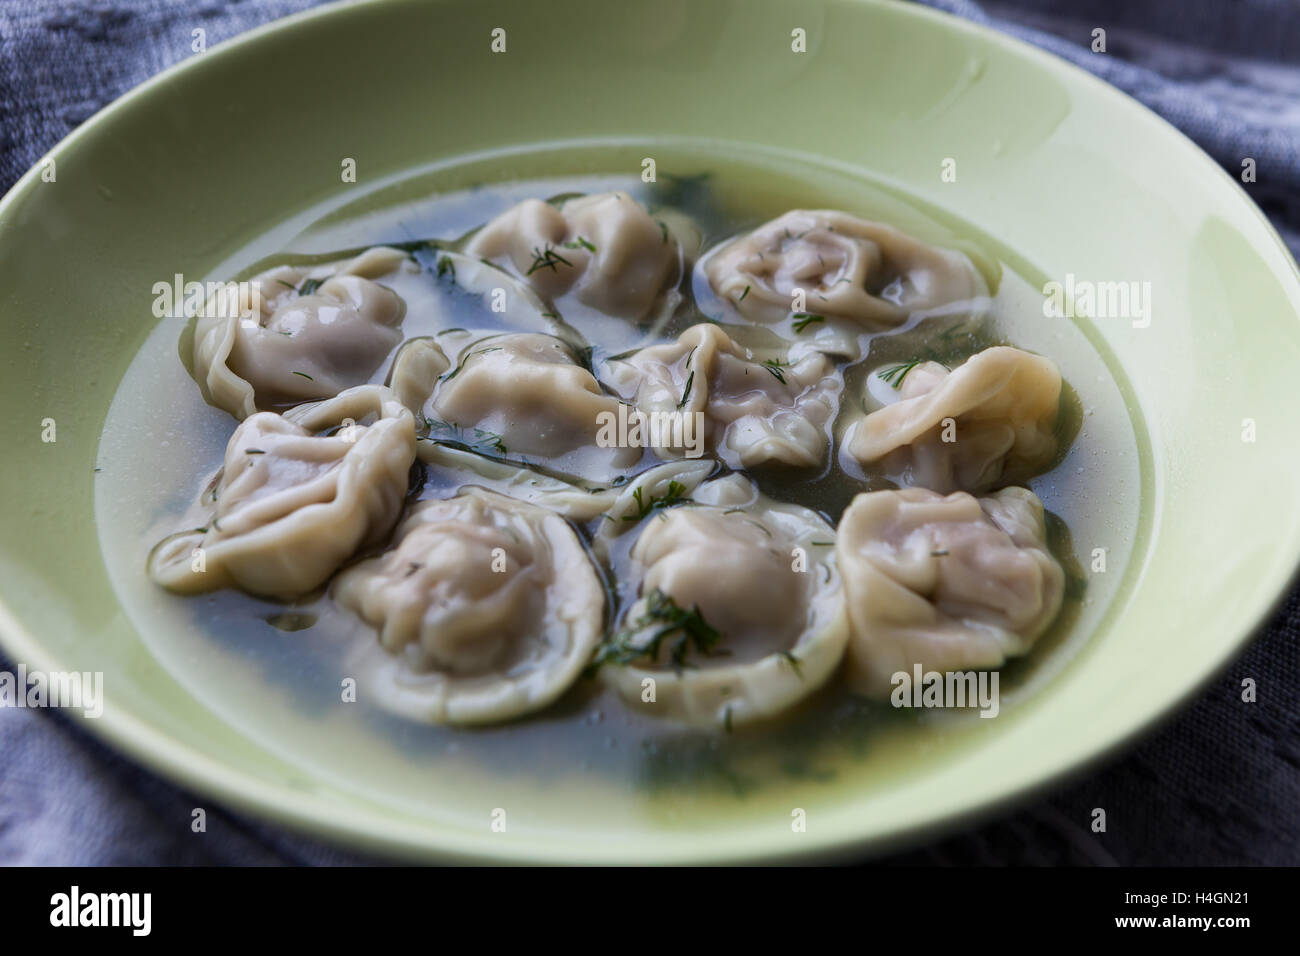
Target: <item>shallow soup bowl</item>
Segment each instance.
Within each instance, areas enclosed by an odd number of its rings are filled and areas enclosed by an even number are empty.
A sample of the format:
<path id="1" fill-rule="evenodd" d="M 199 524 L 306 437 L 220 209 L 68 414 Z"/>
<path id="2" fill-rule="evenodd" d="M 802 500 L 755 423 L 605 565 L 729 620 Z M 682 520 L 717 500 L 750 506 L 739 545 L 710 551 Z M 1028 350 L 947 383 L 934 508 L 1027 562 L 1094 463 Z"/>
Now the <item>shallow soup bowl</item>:
<path id="1" fill-rule="evenodd" d="M 398 1 L 312 10 L 193 57 L 108 107 L 52 151 L 0 204 L 0 311 L 4 521 L 0 525 L 0 636 L 11 661 L 35 670 L 103 673 L 103 714 L 83 724 L 154 771 L 229 805 L 357 848 L 424 859 L 650 862 L 818 858 L 875 852 L 996 807 L 1114 750 L 1179 705 L 1238 652 L 1287 586 L 1300 554 L 1300 434 L 1293 388 L 1300 365 L 1300 285 L 1293 260 L 1243 188 L 1173 128 L 1103 83 L 1034 49 L 950 17 L 901 3 L 668 0 L 651 4 Z M 639 779 L 584 784 L 559 772 L 535 779 L 500 766 L 454 781 L 399 734 L 388 749 L 312 739 L 309 714 L 197 637 L 160 656 L 115 583 L 144 568 L 111 567 L 100 531 L 118 502 L 105 492 L 103 429 L 116 389 L 141 346 L 157 327 L 155 286 L 176 276 L 223 280 L 250 264 L 243 249 L 286 247 L 304 227 L 339 212 L 416 199 L 427 184 L 593 173 L 642 174 L 644 158 L 669 171 L 683 157 L 754 160 L 799 175 L 848 178 L 938 217 L 1044 288 L 1042 323 L 1070 323 L 1114 372 L 1138 447 L 1133 478 L 1088 491 L 1123 504 L 1134 517 L 1119 543 L 1086 533 L 1073 542 L 1089 573 L 1120 576 L 1071 649 L 994 720 L 931 736 L 924 747 L 868 754 L 834 779 L 782 779 L 754 789 L 680 786 L 668 794 Z M 167 391 L 159 385 L 157 433 L 138 436 L 137 455 L 170 440 Z M 211 661 L 212 685 L 195 681 Z"/>

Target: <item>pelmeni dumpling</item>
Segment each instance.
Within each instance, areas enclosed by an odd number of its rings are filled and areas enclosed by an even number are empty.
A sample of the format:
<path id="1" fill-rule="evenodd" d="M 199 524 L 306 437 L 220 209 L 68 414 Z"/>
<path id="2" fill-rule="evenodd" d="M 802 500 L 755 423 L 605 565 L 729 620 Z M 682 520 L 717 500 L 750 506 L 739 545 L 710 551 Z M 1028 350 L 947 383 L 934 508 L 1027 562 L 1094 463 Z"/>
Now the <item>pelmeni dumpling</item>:
<path id="1" fill-rule="evenodd" d="M 603 586 L 574 529 L 554 512 L 486 490 L 470 487 L 451 498 L 419 502 L 398 528 L 392 550 L 357 564 L 340 573 L 331 591 L 338 602 L 378 629 L 381 646 L 391 655 L 381 698 L 385 706 L 412 717 L 438 724 L 478 724 L 503 721 L 540 709 L 562 695 L 587 664 L 602 635 L 606 600 Z"/>
<path id="2" fill-rule="evenodd" d="M 440 439 L 423 439 L 417 442 L 417 458 L 428 467 L 426 486 L 446 489 L 449 495 L 467 485 L 478 485 L 518 500 L 542 506 L 576 522 L 584 522 L 606 513 L 619 497 L 621 488 L 566 480 L 495 457 L 485 455 L 473 447 L 465 447 Z"/>
<path id="3" fill-rule="evenodd" d="M 541 296 L 552 301 L 571 293 L 583 304 L 606 315 L 638 322 L 648 317 L 681 277 L 684 257 L 692 253 L 684 248 L 683 239 L 626 193 L 620 191 L 573 198 L 558 205 L 535 199 L 526 200 L 498 215 L 473 236 L 465 248 L 466 254 L 504 264 L 526 279 Z"/>
<path id="4" fill-rule="evenodd" d="M 198 505 L 204 526 L 166 538 L 149 556 L 149 573 L 164 587 L 183 594 L 233 587 L 272 598 L 293 599 L 319 586 L 355 551 L 384 541 L 397 520 L 406 494 L 416 445 L 413 417 L 384 387 L 369 385 L 346 390 L 327 402 L 302 406 L 283 416 L 268 412 L 255 413 L 239 425 L 228 445 L 223 466 Z M 333 435 L 314 434 L 335 427 Z"/>
<path id="5" fill-rule="evenodd" d="M 890 226 L 830 210 L 793 210 L 719 248 L 702 264 L 714 291 L 752 321 L 770 324 L 802 312 L 794 319 L 816 333 L 816 323 L 829 319 L 846 319 L 875 330 L 897 326 L 914 314 L 988 294 L 986 282 L 965 255 L 925 244 Z M 802 304 L 796 300 L 796 289 L 804 292 Z"/>
<path id="6" fill-rule="evenodd" d="M 405 252 L 377 246 L 345 263 L 317 268 L 278 267 L 240 285 L 235 308 L 223 296 L 211 299 L 194 327 L 193 373 L 209 402 L 242 419 L 262 410 L 332 397 L 345 388 L 365 383 L 402 339 L 400 328 L 406 304 L 394 291 L 372 280 L 402 269 L 419 270 Z"/>
<path id="7" fill-rule="evenodd" d="M 851 629 L 847 663 L 850 685 L 864 695 L 883 698 L 890 694 L 893 675 L 905 671 L 910 677 L 916 664 L 926 671 L 951 672 L 997 668 L 1008 658 L 1026 653 L 1059 613 L 1064 593 L 1064 571 L 1048 550 L 1042 503 L 1032 492 L 1016 486 L 979 499 L 960 491 L 946 496 L 918 487 L 859 494 L 840 519 L 836 549 Z"/>
<path id="8" fill-rule="evenodd" d="M 695 493 L 717 467 L 712 459 L 684 459 L 669 462 L 647 469 L 628 482 L 601 494 L 608 504 L 600 513 L 601 520 L 592 536 L 593 550 L 603 559 L 609 559 L 618 541 L 631 532 L 639 529 L 640 523 L 650 515 L 694 498 Z"/>
<path id="9" fill-rule="evenodd" d="M 434 309 L 434 325 L 445 328 L 465 325 L 465 314 L 483 313 L 491 316 L 494 322 L 520 332 L 537 332 L 556 335 L 578 348 L 585 347 L 587 343 L 577 331 L 568 326 L 539 296 L 528 282 L 500 265 L 450 250 L 435 248 L 416 255 L 441 288 L 453 287 L 455 295 L 437 300 Z M 464 308 L 466 297 L 475 304 L 469 309 Z"/>
<path id="10" fill-rule="evenodd" d="M 928 362 L 884 371 L 903 376 L 898 388 L 900 400 L 870 413 L 852 426 L 845 438 L 844 451 L 860 464 L 879 466 L 901 483 L 944 492 L 963 490 L 975 493 L 1026 480 L 1050 465 L 1058 449 L 1054 429 L 1059 409 L 1062 379 L 1053 361 L 1015 348 L 998 346 L 977 353 L 951 373 L 938 363 Z"/>
<path id="11" fill-rule="evenodd" d="M 627 469 L 642 458 L 643 448 L 617 444 L 617 428 L 606 427 L 617 423 L 620 400 L 604 392 L 590 371 L 578 364 L 571 348 L 555 336 L 532 333 L 512 333 L 480 337 L 467 333 L 409 342 L 396 361 L 392 377 L 394 388 L 410 407 L 420 409 L 431 436 L 465 440 L 465 444 L 490 445 L 496 455 L 545 460 L 555 469 L 586 478 L 602 481 Z M 454 363 L 448 359 L 442 341 L 454 352 Z"/>
<path id="12" fill-rule="evenodd" d="M 837 669 L 847 644 L 847 626 L 833 554 L 834 532 L 814 511 L 761 498 L 748 482 L 736 475 L 700 486 L 694 502 L 660 510 L 645 519 L 629 555 L 633 576 L 639 583 L 639 596 L 626 613 L 615 636 L 597 654 L 601 675 L 634 707 L 696 727 L 730 728 L 772 717 L 787 710 L 822 686 Z M 644 694 L 649 680 L 656 690 L 652 702 Z"/>
<path id="13" fill-rule="evenodd" d="M 706 450 L 717 452 L 732 468 L 747 468 L 775 462 L 798 466 L 816 466 L 824 462 L 828 446 L 827 424 L 835 415 L 842 383 L 828 357 L 810 350 L 798 358 L 787 348 L 758 350 L 742 347 L 717 326 L 703 323 L 684 331 L 675 342 L 646 348 L 608 364 L 609 384 L 645 414 L 647 423 L 680 421 L 680 427 L 659 427 L 654 451 L 661 457 L 680 457 L 688 452 L 677 436 L 702 430 Z"/>

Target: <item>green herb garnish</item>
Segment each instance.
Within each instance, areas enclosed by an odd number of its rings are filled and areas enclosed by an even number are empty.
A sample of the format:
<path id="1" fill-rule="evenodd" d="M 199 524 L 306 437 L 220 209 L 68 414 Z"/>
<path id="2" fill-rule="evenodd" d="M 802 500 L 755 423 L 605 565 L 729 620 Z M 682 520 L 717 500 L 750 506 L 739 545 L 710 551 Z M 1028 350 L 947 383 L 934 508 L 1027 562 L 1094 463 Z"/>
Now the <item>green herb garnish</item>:
<path id="1" fill-rule="evenodd" d="M 923 360 L 917 359 L 910 362 L 896 365 L 880 370 L 877 374 L 878 378 L 896 389 L 900 388 L 904 377 Z"/>
<path id="2" fill-rule="evenodd" d="M 809 326 L 816 323 L 825 321 L 825 317 L 821 315 L 813 313 L 802 312 L 793 314 L 793 328 L 796 333 L 801 333 Z"/>
<path id="3" fill-rule="evenodd" d="M 684 408 L 689 399 L 693 384 L 694 374 L 694 370 L 691 370 L 686 381 L 682 397 L 677 406 L 678 409 Z"/>
<path id="4" fill-rule="evenodd" d="M 623 521 L 640 521 L 655 510 L 670 507 L 681 502 L 687 490 L 685 486 L 674 480 L 669 482 L 664 496 L 651 496 L 648 502 L 643 499 L 644 487 L 633 488 L 632 496 L 636 503 L 638 510 L 636 514 L 623 516 Z"/>
<path id="5" fill-rule="evenodd" d="M 474 356 L 483 354 L 494 351 L 502 350 L 504 347 L 496 346 L 469 352 L 452 371 L 441 376 L 440 381 L 448 381 L 455 377 L 465 366 L 469 359 Z"/>
<path id="6" fill-rule="evenodd" d="M 768 371 L 779 381 L 783 384 L 787 383 L 783 372 L 780 370 L 788 364 L 773 358 L 767 360 L 762 363 L 763 367 Z"/>
<path id="7" fill-rule="evenodd" d="M 435 441 L 449 442 L 461 445 L 469 450 L 480 454 L 495 453 L 503 456 L 509 453 L 500 435 L 491 431 L 474 427 L 467 430 L 456 424 L 434 419 L 425 418 L 425 423 L 429 431 L 428 439 Z"/>
<path id="8" fill-rule="evenodd" d="M 534 260 L 525 275 L 530 276 L 535 272 L 543 268 L 549 268 L 554 272 L 558 272 L 558 264 L 563 264 L 572 267 L 572 263 L 562 257 L 549 244 L 542 249 L 534 248 L 533 252 Z"/>
<path id="9" fill-rule="evenodd" d="M 695 371 L 691 369 L 684 387 L 682 396 L 677 406 L 678 409 L 683 408 L 688 402 L 692 389 Z M 690 363 L 697 346 L 691 350 L 686 359 L 686 364 L 689 369 Z"/>
<path id="10" fill-rule="evenodd" d="M 723 635 L 706 622 L 696 605 L 688 610 L 678 606 L 671 596 L 656 587 L 646 598 L 645 611 L 633 622 L 616 633 L 598 652 L 591 666 L 592 671 L 606 663 L 626 665 L 641 659 L 657 660 L 664 641 L 675 636 L 670 653 L 670 660 L 674 668 L 681 669 L 692 666 L 686 658 L 693 651 L 705 657 L 726 653 L 716 648 Z M 647 641 L 636 642 L 635 638 L 654 627 Z"/>

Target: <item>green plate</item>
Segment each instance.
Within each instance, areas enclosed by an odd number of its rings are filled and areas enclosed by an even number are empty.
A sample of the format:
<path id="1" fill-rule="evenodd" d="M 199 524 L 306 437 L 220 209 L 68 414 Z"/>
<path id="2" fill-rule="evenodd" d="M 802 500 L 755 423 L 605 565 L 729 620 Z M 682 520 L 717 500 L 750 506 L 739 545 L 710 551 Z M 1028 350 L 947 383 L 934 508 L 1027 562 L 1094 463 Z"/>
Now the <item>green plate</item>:
<path id="1" fill-rule="evenodd" d="M 84 724 L 153 769 L 213 799 L 360 848 L 438 859 L 557 861 L 731 861 L 874 851 L 988 809 L 1112 751 L 1183 701 L 1238 651 L 1287 585 L 1300 553 L 1300 426 L 1293 411 L 1300 354 L 1296 265 L 1244 190 L 1174 129 L 1101 82 L 1025 45 L 907 3 L 666 0 L 648 3 L 468 1 L 362 3 L 305 13 L 188 60 L 107 108 L 52 151 L 54 182 L 33 169 L 0 204 L 0 341 L 4 520 L 0 530 L 0 627 L 7 652 L 32 668 L 105 672 L 105 714 Z M 493 832 L 490 795 L 394 806 L 380 789 L 318 776 L 208 711 L 150 655 L 108 583 L 93 508 L 98 441 L 114 389 L 152 325 L 153 284 L 178 272 L 205 278 L 273 224 L 311 219 L 399 181 L 404 171 L 464 155 L 553 142 L 618 139 L 687 141 L 733 154 L 766 150 L 807 155 L 942 209 L 1020 253 L 1028 274 L 1151 283 L 1151 324 L 1097 319 L 1090 333 L 1128 375 L 1134 420 L 1146 426 L 1141 529 L 1121 594 L 1076 657 L 1040 691 L 919 771 L 884 776 L 871 787 L 767 792 L 747 802 L 705 801 L 678 815 L 642 797 L 612 809 L 605 791 L 542 799 Z M 358 183 L 340 182 L 341 161 L 356 159 Z M 492 29 L 506 29 L 507 52 L 490 51 Z M 806 30 L 807 53 L 791 52 L 792 30 Z M 807 832 L 791 832 L 794 809 L 807 811 Z M 45 418 L 57 422 L 57 442 L 41 441 Z M 948 158 L 957 160 L 955 183 L 940 175 Z M 1097 489 L 1098 494 L 1133 496 L 1137 488 Z"/>

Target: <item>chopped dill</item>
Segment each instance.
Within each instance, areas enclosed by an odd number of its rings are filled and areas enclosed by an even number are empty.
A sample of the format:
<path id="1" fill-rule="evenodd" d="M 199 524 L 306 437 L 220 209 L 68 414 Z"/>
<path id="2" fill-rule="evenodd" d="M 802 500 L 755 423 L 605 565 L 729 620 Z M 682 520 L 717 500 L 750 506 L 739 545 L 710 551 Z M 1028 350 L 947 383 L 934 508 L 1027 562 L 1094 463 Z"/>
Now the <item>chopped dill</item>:
<path id="1" fill-rule="evenodd" d="M 808 327 L 813 324 L 825 321 L 825 317 L 819 314 L 803 312 L 793 314 L 794 323 L 793 328 L 796 333 L 801 333 Z"/>
<path id="2" fill-rule="evenodd" d="M 717 648 L 722 635 L 706 621 L 696 605 L 688 610 L 679 607 L 670 595 L 657 588 L 646 597 L 645 610 L 637 619 L 618 631 L 598 652 L 589 670 L 593 672 L 602 665 L 608 663 L 627 665 L 642 659 L 657 660 L 665 640 L 675 636 L 670 653 L 671 665 L 678 670 L 692 666 L 687 659 L 692 650 L 704 657 L 727 653 Z M 647 640 L 637 642 L 636 637 L 653 628 Z"/>
<path id="3" fill-rule="evenodd" d="M 900 388 L 904 378 L 916 366 L 921 363 L 922 359 L 915 359 L 910 362 L 898 364 L 881 370 L 877 373 L 878 378 L 896 389 Z"/>
<path id="4" fill-rule="evenodd" d="M 663 496 L 651 496 L 648 501 L 644 500 L 643 494 L 644 488 L 640 487 L 633 489 L 632 496 L 636 503 L 638 509 L 637 513 L 623 516 L 623 521 L 640 521 L 655 510 L 670 507 L 681 502 L 687 489 L 682 483 L 671 480 Z"/>
<path id="5" fill-rule="evenodd" d="M 298 371 L 293 371 L 292 374 L 300 376 L 305 378 L 310 381 L 314 381 L 313 377 L 304 372 Z"/>
<path id="6" fill-rule="evenodd" d="M 535 272 L 543 268 L 549 268 L 554 272 L 558 272 L 558 265 L 562 264 L 572 267 L 572 263 L 555 252 L 554 248 L 548 244 L 542 249 L 534 247 L 533 252 L 533 261 L 525 275 L 530 276 Z"/>
<path id="7" fill-rule="evenodd" d="M 694 370 L 691 370 L 686 381 L 682 397 L 677 406 L 678 410 L 685 406 L 689 399 L 693 385 L 694 374 Z"/>
<path id="8" fill-rule="evenodd" d="M 762 363 L 763 367 L 768 371 L 779 381 L 783 384 L 787 383 L 782 369 L 788 364 L 773 358 L 767 360 Z"/>
<path id="9" fill-rule="evenodd" d="M 306 278 L 296 290 L 299 296 L 305 296 L 313 294 L 327 280 L 316 278 Z"/>
<path id="10" fill-rule="evenodd" d="M 738 303 L 743 302 L 751 290 L 751 285 L 746 285 L 742 293 L 737 300 Z"/>
<path id="11" fill-rule="evenodd" d="M 446 274 L 450 274 L 452 280 L 454 281 L 456 277 L 455 264 L 449 257 L 444 255 L 437 260 L 436 271 L 436 278 L 441 278 Z"/>
<path id="12" fill-rule="evenodd" d="M 483 354 L 494 351 L 502 350 L 502 346 L 494 346 L 469 352 L 452 371 L 441 376 L 440 381 L 448 381 L 455 377 L 465 366 L 469 359 L 474 356 Z"/>
<path id="13" fill-rule="evenodd" d="M 563 243 L 564 247 L 570 249 L 585 249 L 591 252 L 596 252 L 596 246 L 582 236 L 577 236 L 575 240 Z"/>
<path id="14" fill-rule="evenodd" d="M 691 369 L 684 386 L 682 397 L 677 406 L 678 409 L 683 408 L 689 400 L 691 394 L 695 371 Z M 686 366 L 690 368 L 690 364 L 697 347 L 691 350 L 686 359 Z"/>
<path id="15" fill-rule="evenodd" d="M 425 423 L 429 431 L 429 439 L 435 441 L 450 442 L 462 445 L 469 450 L 481 454 L 494 452 L 503 456 L 508 453 L 507 448 L 499 434 L 475 427 L 467 430 L 461 426 L 451 423 L 425 417 Z"/>

